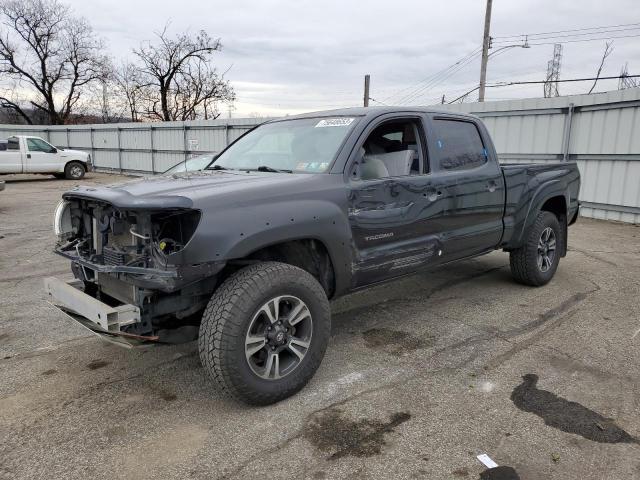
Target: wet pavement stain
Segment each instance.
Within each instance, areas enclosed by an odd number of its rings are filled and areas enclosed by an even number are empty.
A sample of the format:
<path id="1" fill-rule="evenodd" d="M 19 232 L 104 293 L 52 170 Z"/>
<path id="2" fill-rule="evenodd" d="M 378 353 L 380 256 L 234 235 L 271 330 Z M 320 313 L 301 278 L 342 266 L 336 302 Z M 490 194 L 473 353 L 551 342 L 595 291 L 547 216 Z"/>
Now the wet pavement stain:
<path id="1" fill-rule="evenodd" d="M 160 397 L 164 400 L 168 402 L 169 402 L 173 401 L 177 399 L 177 395 L 176 395 L 172 393 L 163 391 L 164 392 L 160 392 Z"/>
<path id="2" fill-rule="evenodd" d="M 401 356 L 406 353 L 433 345 L 434 341 L 433 337 L 420 338 L 412 335 L 406 332 L 384 328 L 374 328 L 363 332 L 363 338 L 367 347 L 373 349 L 380 350 L 395 356 Z"/>
<path id="3" fill-rule="evenodd" d="M 452 471 L 453 472 L 451 472 L 454 477 L 460 478 L 469 476 L 469 472 L 467 468 L 466 467 L 462 467 Z"/>
<path id="4" fill-rule="evenodd" d="M 53 375 L 53 374 L 57 373 L 57 370 L 55 369 L 48 369 L 50 370 L 43 371 L 41 374 L 45 376 Z"/>
<path id="5" fill-rule="evenodd" d="M 512 467 L 508 466 L 498 466 L 484 471 L 480 473 L 479 480 L 520 480 L 520 477 L 517 473 Z"/>
<path id="6" fill-rule="evenodd" d="M 317 448 L 322 451 L 330 454 L 327 458 L 331 460 L 338 459 L 345 456 L 366 457 L 380 454 L 385 443 L 385 435 L 394 431 L 396 427 L 409 420 L 412 416 L 407 412 L 401 412 L 393 413 L 387 422 L 376 420 L 365 419 L 353 421 L 346 417 L 342 411 L 334 408 L 314 414 L 307 422 L 304 437 Z"/>
<path id="7" fill-rule="evenodd" d="M 638 440 L 616 425 L 612 419 L 604 417 L 596 412 L 591 410 L 576 402 L 569 401 L 548 391 L 537 389 L 538 376 L 534 374 L 527 374 L 522 377 L 524 381 L 514 389 L 511 395 L 511 401 L 521 410 L 532 413 L 542 418 L 547 425 L 568 433 L 576 434 L 593 441 L 601 443 L 638 443 Z"/>
<path id="8" fill-rule="evenodd" d="M 91 370 L 96 370 L 104 367 L 109 365 L 112 362 L 109 362 L 101 360 L 94 360 L 86 365 L 87 368 Z"/>

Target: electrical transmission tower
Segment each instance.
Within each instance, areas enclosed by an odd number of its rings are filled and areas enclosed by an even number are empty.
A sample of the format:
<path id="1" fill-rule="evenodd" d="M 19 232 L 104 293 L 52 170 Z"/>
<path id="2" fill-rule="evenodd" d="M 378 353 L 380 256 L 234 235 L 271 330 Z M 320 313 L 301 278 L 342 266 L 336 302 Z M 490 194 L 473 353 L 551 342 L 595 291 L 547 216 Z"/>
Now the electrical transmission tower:
<path id="1" fill-rule="evenodd" d="M 629 78 L 628 69 L 628 65 L 629 64 L 625 63 L 621 70 L 619 81 L 618 90 L 621 90 L 629 88 L 634 88 L 640 86 L 636 78 Z"/>
<path id="2" fill-rule="evenodd" d="M 544 97 L 546 98 L 559 96 L 558 85 L 562 55 L 562 44 L 554 44 L 553 59 L 548 61 L 547 73 L 546 80 L 544 84 Z"/>

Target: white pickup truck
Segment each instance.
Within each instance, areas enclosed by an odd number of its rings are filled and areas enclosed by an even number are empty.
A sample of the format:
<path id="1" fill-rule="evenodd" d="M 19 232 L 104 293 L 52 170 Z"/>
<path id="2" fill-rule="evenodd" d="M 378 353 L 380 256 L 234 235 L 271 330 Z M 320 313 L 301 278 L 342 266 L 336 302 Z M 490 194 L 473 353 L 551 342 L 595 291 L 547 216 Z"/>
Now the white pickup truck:
<path id="1" fill-rule="evenodd" d="M 0 141 L 0 174 L 36 173 L 41 174 L 52 174 L 57 178 L 64 178 L 76 180 L 83 178 L 86 172 L 92 169 L 91 157 L 89 153 L 75 150 L 58 148 L 53 146 L 41 138 L 33 136 L 20 136 L 9 137 L 6 141 Z"/>

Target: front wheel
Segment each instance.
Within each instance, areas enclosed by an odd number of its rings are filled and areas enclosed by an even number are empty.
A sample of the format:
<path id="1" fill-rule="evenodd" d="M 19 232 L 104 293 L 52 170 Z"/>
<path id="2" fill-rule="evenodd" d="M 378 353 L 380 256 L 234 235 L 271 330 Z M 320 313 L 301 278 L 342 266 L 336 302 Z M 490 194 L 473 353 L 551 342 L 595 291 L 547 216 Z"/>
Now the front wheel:
<path id="1" fill-rule="evenodd" d="M 201 361 L 205 369 L 223 391 L 240 400 L 250 404 L 263 405 L 274 403 L 295 394 L 307 384 L 321 363 L 330 335 L 330 306 L 324 290 L 314 277 L 302 269 L 286 264 L 274 262 L 265 262 L 249 266 L 231 275 L 214 293 L 203 315 L 199 337 L 199 350 Z"/>
<path id="2" fill-rule="evenodd" d="M 83 178 L 86 172 L 86 167 L 81 163 L 76 161 L 68 163 L 65 167 L 65 178 L 71 180 L 78 180 Z"/>
<path id="3" fill-rule="evenodd" d="M 533 286 L 540 286 L 549 282 L 555 274 L 559 263 L 562 241 L 560 224 L 557 218 L 553 213 L 542 211 L 538 215 L 526 238 L 523 246 L 510 252 L 510 266 L 512 275 L 517 282 Z"/>

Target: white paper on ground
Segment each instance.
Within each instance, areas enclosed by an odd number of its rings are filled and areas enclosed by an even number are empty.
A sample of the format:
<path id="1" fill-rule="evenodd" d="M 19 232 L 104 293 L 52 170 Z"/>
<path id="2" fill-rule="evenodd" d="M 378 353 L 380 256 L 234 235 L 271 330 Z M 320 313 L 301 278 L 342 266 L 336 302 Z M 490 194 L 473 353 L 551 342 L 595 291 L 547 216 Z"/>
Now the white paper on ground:
<path id="1" fill-rule="evenodd" d="M 477 459 L 482 463 L 488 468 L 493 468 L 498 467 L 498 464 L 493 461 L 487 454 L 482 454 L 477 456 Z"/>

